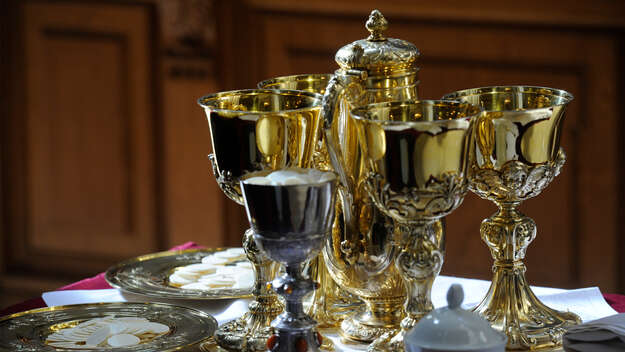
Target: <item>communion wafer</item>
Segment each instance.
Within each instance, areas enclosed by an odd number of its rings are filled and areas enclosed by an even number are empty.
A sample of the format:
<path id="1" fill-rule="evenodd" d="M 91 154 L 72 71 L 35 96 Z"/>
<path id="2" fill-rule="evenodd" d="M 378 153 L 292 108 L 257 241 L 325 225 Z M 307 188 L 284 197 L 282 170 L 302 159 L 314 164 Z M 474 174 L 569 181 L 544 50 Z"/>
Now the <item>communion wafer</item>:
<path id="1" fill-rule="evenodd" d="M 203 282 L 194 282 L 192 283 L 191 283 L 181 286 L 182 289 L 197 290 L 207 290 L 211 288 L 205 284 L 207 283 Z"/>
<path id="2" fill-rule="evenodd" d="M 286 185 L 309 184 L 321 183 L 329 181 L 335 178 L 334 174 L 330 172 L 324 172 L 314 169 L 285 169 L 276 171 L 275 171 L 265 176 L 259 176 L 251 177 L 245 180 L 246 183 L 261 185 Z"/>
<path id="3" fill-rule="evenodd" d="M 117 334 L 119 335 L 114 335 L 108 338 L 107 343 L 112 347 L 120 347 L 134 345 L 139 344 L 140 340 L 137 336 L 129 334 Z"/>
<path id="4" fill-rule="evenodd" d="M 173 273 L 169 278 L 169 282 L 172 284 L 177 285 L 185 285 L 194 282 L 195 276 L 192 278 L 186 278 L 177 273 Z"/>
<path id="5" fill-rule="evenodd" d="M 90 346 L 97 346 L 101 343 L 105 341 L 108 337 L 112 335 L 110 326 L 108 325 L 104 325 L 98 329 L 93 333 L 86 339 L 86 344 Z"/>
<path id="6" fill-rule="evenodd" d="M 231 260 L 227 258 L 223 258 L 212 255 L 211 256 L 207 256 L 202 259 L 202 263 L 206 264 L 219 265 L 223 265 L 228 263 L 232 261 Z"/>
<path id="7" fill-rule="evenodd" d="M 46 340 L 46 344 L 59 348 L 86 349 L 91 350 L 95 348 L 108 346 L 113 347 L 120 347 L 138 344 L 143 339 L 150 339 L 162 334 L 169 332 L 169 327 L 164 324 L 149 321 L 148 319 L 139 317 L 125 317 L 119 318 L 108 317 L 104 318 L 95 318 L 84 322 L 72 328 L 68 328 L 60 330 L 49 335 Z"/>
<path id="8" fill-rule="evenodd" d="M 206 263 L 196 263 L 198 264 L 194 264 L 183 266 L 176 271 L 180 274 L 186 273 L 195 274 L 208 274 L 216 272 L 216 268 L 214 264 Z"/>

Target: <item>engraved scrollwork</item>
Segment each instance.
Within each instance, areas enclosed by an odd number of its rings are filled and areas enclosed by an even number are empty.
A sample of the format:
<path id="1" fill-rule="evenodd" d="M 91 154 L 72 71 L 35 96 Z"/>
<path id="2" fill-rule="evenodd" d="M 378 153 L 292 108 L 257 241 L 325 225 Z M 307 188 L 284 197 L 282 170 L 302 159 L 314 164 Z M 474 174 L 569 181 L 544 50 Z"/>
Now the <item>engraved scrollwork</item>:
<path id="1" fill-rule="evenodd" d="M 420 238 L 416 240 L 417 245 L 409 247 L 400 253 L 396 260 L 396 264 L 401 273 L 409 280 L 424 280 L 428 278 L 435 277 L 440 271 L 443 261 L 443 254 L 438 250 L 437 246 L 426 238 Z"/>
<path id="2" fill-rule="evenodd" d="M 393 219 L 402 222 L 409 222 L 418 217 L 434 219 L 442 217 L 450 213 L 460 204 L 467 189 L 467 186 L 462 177 L 452 173 L 445 174 L 439 179 L 432 177 L 428 180 L 425 186 L 421 188 L 413 187 L 406 187 L 399 192 L 392 190 L 390 184 L 384 182 L 384 176 L 371 171 L 366 179 L 365 188 L 378 208 Z"/>
<path id="3" fill-rule="evenodd" d="M 215 154 L 209 154 L 208 157 L 210 161 L 212 166 L 212 170 L 215 177 L 218 185 L 227 197 L 239 204 L 243 206 L 243 199 L 236 187 L 237 182 L 234 179 L 230 171 L 220 172 L 218 168 Z"/>
<path id="4" fill-rule="evenodd" d="M 509 161 L 503 165 L 499 171 L 489 168 L 479 168 L 476 164 L 469 169 L 470 189 L 481 197 L 485 199 L 507 202 L 521 201 L 538 195 L 559 173 L 566 159 L 564 151 L 560 149 L 555 160 L 542 164 L 536 165 L 528 165 L 522 162 L 515 160 Z"/>
<path id="5" fill-rule="evenodd" d="M 487 222 L 483 222 L 480 227 L 480 231 L 482 239 L 488 246 L 494 259 L 502 258 L 504 255 L 505 247 L 505 233 L 504 229 L 500 226 Z"/>
<path id="6" fill-rule="evenodd" d="M 389 333 L 389 329 L 385 327 L 374 328 L 369 326 L 365 327 L 355 324 L 348 320 L 344 320 L 341 325 L 341 329 L 343 333 L 349 336 L 355 336 L 364 341 L 369 341 L 373 340 L 386 333 Z M 390 333 L 394 333 L 396 331 L 391 329 Z"/>
<path id="7" fill-rule="evenodd" d="M 513 260 L 520 260 L 524 259 L 527 248 L 531 242 L 536 236 L 536 226 L 534 222 L 529 217 L 524 219 L 529 220 L 515 226 L 514 231 L 515 251 Z"/>

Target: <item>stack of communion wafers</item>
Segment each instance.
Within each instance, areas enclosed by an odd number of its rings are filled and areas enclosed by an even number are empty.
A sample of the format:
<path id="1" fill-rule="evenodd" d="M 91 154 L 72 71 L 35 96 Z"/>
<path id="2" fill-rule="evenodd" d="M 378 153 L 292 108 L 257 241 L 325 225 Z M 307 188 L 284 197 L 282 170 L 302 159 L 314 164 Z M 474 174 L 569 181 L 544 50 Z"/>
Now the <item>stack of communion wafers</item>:
<path id="1" fill-rule="evenodd" d="M 223 288 L 242 289 L 252 288 L 254 281 L 254 273 L 252 265 L 246 258 L 245 254 L 242 248 L 232 248 L 213 253 L 203 258 L 201 263 L 192 264 L 175 268 L 174 272 L 169 277 L 169 284 L 183 289 L 208 290 Z"/>
<path id="2" fill-rule="evenodd" d="M 61 329 L 49 335 L 46 340 L 46 344 L 51 346 L 60 348 L 83 349 L 87 350 L 95 348 L 132 346 L 149 341 L 158 336 L 167 334 L 170 330 L 168 326 L 160 323 L 152 322 L 145 318 L 129 317 L 123 317 L 119 318 L 111 317 L 104 317 L 87 320 L 73 327 L 69 327 Z"/>

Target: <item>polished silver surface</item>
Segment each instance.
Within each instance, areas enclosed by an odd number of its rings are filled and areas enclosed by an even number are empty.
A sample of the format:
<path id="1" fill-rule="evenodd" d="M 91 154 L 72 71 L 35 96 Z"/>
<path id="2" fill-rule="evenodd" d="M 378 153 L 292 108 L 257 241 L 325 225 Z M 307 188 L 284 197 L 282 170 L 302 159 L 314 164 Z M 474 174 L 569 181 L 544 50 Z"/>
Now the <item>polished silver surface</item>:
<path id="1" fill-rule="evenodd" d="M 318 183 L 287 185 L 261 185 L 242 180 L 241 188 L 246 209 L 256 242 L 269 258 L 285 265 L 285 274 L 275 279 L 271 285 L 286 301 L 285 311 L 272 322 L 277 334 L 270 338 L 267 345 L 268 349 L 273 352 L 310 351 L 318 351 L 322 343 L 321 335 L 315 330 L 317 323 L 304 312 L 302 301 L 303 297 L 318 287 L 317 283 L 302 275 L 302 263 L 318 255 L 331 231 L 333 221 L 337 181 L 335 177 L 330 180 Z"/>

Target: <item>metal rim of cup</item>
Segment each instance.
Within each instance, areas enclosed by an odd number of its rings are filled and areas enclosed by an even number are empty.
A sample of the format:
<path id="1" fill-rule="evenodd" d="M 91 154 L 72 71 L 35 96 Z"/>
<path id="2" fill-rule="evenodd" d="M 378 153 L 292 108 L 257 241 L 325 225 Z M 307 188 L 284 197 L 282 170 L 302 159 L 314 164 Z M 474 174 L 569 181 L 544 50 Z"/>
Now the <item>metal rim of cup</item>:
<path id="1" fill-rule="evenodd" d="M 356 108 L 351 111 L 351 116 L 357 120 L 370 121 L 374 121 L 382 125 L 421 126 L 427 124 L 445 124 L 455 120 L 468 120 L 482 112 L 482 109 L 476 105 L 455 100 L 409 100 L 405 101 L 396 101 L 376 103 L 370 104 Z M 453 119 L 445 119 L 426 121 L 405 121 L 383 120 L 371 118 L 369 110 L 383 108 L 394 108 L 411 105 L 426 105 L 431 106 L 438 105 L 455 106 L 460 108 L 463 107 L 473 108 L 475 111 L 469 111 L 465 116 L 461 116 Z"/>
<path id="2" fill-rule="evenodd" d="M 258 83 L 258 88 L 263 89 L 275 89 L 270 87 L 283 83 L 307 82 L 320 81 L 324 81 L 328 82 L 333 76 L 333 74 L 327 73 L 315 73 L 311 74 L 300 74 L 294 75 L 280 76 L 264 80 Z"/>
<path id="3" fill-rule="evenodd" d="M 474 88 L 460 90 L 443 95 L 442 99 L 451 100 L 457 100 L 464 97 L 486 95 L 496 93 L 518 93 L 525 94 L 529 93 L 534 94 L 544 93 L 546 91 L 548 95 L 560 97 L 564 100 L 557 104 L 550 105 L 549 107 L 565 105 L 571 102 L 574 98 L 573 94 L 565 90 L 547 87 L 539 86 L 515 85 L 505 85 L 501 86 L 489 86 Z M 488 111 L 496 111 L 494 110 L 485 110 Z M 526 109 L 530 111 L 534 109 Z"/>
<path id="4" fill-rule="evenodd" d="M 242 90 L 237 90 L 225 91 L 206 95 L 198 99 L 197 102 L 201 107 L 215 111 L 227 113 L 239 113 L 254 114 L 271 113 L 271 111 L 246 111 L 226 109 L 216 107 L 208 103 L 210 101 L 217 101 L 223 97 L 239 95 L 239 96 L 248 95 L 257 95 L 264 94 L 282 96 L 299 96 L 308 98 L 312 100 L 310 105 L 298 108 L 285 110 L 281 110 L 278 112 L 294 112 L 321 106 L 321 102 L 323 97 L 321 94 L 297 90 L 271 89 L 244 89 Z"/>

